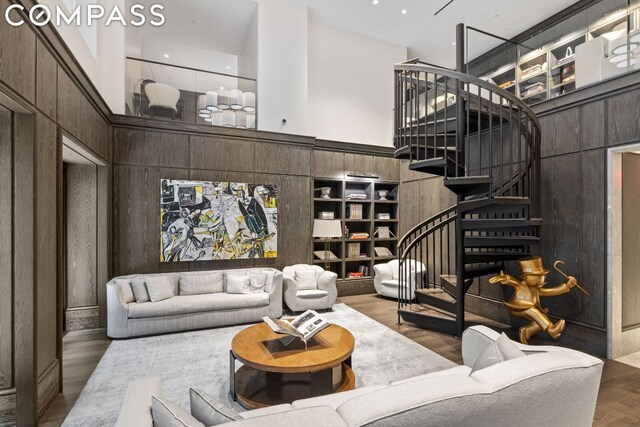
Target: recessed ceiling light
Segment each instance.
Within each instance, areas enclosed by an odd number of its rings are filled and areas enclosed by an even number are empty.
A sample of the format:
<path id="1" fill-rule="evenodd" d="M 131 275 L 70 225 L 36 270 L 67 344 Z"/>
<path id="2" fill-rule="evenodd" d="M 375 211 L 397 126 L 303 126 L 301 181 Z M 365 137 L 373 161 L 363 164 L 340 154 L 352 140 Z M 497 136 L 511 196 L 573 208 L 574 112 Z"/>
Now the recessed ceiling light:
<path id="1" fill-rule="evenodd" d="M 165 58 L 169 58 L 170 57 L 168 53 L 167 55 L 165 52 L 164 56 Z"/>
<path id="2" fill-rule="evenodd" d="M 404 9 L 400 12 L 403 14 L 407 14 L 408 10 L 407 12 L 407 9 Z"/>
<path id="3" fill-rule="evenodd" d="M 373 5 L 377 5 L 379 2 L 379 0 L 374 0 L 372 1 Z"/>
<path id="4" fill-rule="evenodd" d="M 456 42 L 452 42 L 452 46 L 456 46 Z"/>
<path id="5" fill-rule="evenodd" d="M 221 85 L 220 90 L 224 90 L 224 87 L 222 86 Z"/>
<path id="6" fill-rule="evenodd" d="M 226 69 L 230 70 L 232 68 L 230 66 L 226 66 Z"/>

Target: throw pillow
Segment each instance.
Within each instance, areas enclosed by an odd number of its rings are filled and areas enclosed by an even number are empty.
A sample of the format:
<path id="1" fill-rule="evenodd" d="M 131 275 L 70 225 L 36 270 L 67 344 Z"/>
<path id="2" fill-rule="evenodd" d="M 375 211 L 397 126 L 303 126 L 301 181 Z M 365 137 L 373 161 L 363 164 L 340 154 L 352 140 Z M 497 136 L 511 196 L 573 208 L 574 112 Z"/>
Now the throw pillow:
<path id="1" fill-rule="evenodd" d="M 491 366 L 504 361 L 524 356 L 525 355 L 503 332 L 500 337 L 493 343 L 488 344 L 484 351 L 480 354 L 474 363 L 470 375 L 477 371 Z"/>
<path id="2" fill-rule="evenodd" d="M 209 273 L 185 276 L 181 276 L 179 282 L 179 291 L 180 295 L 197 295 L 219 293 L 224 292 L 224 278 L 222 273 L 217 272 L 213 273 Z"/>
<path id="3" fill-rule="evenodd" d="M 205 425 L 199 421 L 186 411 L 179 406 L 169 401 L 153 396 L 152 397 L 152 413 L 154 426 L 159 427 L 205 427 Z"/>
<path id="4" fill-rule="evenodd" d="M 175 290 L 173 286 L 170 282 L 168 277 L 164 276 L 159 276 L 155 277 L 147 277 L 145 281 L 147 289 L 151 302 L 155 302 L 171 298 L 175 296 L 174 294 Z"/>
<path id="5" fill-rule="evenodd" d="M 230 274 L 226 274 L 226 286 L 228 294 L 235 294 L 250 293 L 251 281 L 251 276 L 247 275 Z"/>
<path id="6" fill-rule="evenodd" d="M 119 289 L 119 293 L 121 298 L 121 301 L 126 304 L 128 303 L 135 302 L 136 300 L 134 293 L 132 288 L 130 279 L 115 279 L 115 282 Z"/>
<path id="7" fill-rule="evenodd" d="M 262 273 L 256 273 L 258 274 L 253 274 L 251 275 L 251 279 L 250 292 L 254 293 L 257 292 L 264 292 L 266 287 L 266 285 L 267 275 Z"/>
<path id="8" fill-rule="evenodd" d="M 189 391 L 191 411 L 192 416 L 207 426 L 212 426 L 228 422 L 243 419 L 237 412 L 227 405 L 218 401 L 206 393 L 198 389 L 191 388 Z"/>
<path id="9" fill-rule="evenodd" d="M 295 270 L 295 281 L 299 290 L 312 290 L 317 289 L 317 285 L 316 272 L 310 269 L 311 270 Z"/>
<path id="10" fill-rule="evenodd" d="M 131 284 L 135 298 L 136 302 L 139 303 L 149 302 L 150 299 L 145 282 L 145 277 L 139 277 L 131 279 Z"/>

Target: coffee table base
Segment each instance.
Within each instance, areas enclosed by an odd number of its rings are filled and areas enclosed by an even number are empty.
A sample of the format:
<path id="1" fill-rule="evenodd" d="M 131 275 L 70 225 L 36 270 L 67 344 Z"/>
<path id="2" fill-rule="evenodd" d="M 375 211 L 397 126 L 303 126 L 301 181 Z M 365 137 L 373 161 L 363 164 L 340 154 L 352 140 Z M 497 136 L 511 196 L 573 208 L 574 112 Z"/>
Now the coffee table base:
<path id="1" fill-rule="evenodd" d="M 352 369 L 348 363 L 343 363 L 339 366 L 318 372 L 300 373 L 277 373 L 261 371 L 247 366 L 240 367 L 232 378 L 232 396 L 244 407 L 251 409 L 259 408 L 286 403 L 290 403 L 296 400 L 355 389 L 355 376 Z"/>

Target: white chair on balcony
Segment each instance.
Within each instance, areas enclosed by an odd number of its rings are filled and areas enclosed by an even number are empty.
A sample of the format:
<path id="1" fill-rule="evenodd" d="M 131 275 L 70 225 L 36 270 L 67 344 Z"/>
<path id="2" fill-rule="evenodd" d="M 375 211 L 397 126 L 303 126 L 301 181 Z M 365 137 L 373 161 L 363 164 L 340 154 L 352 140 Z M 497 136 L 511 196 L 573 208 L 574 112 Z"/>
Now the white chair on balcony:
<path id="1" fill-rule="evenodd" d="M 145 86 L 145 94 L 149 101 L 149 110 L 152 116 L 153 116 L 154 109 L 159 108 L 167 109 L 171 111 L 172 118 L 175 119 L 178 111 L 177 105 L 180 98 L 180 91 L 174 87 L 163 83 L 150 83 Z"/>
<path id="2" fill-rule="evenodd" d="M 406 292 L 410 292 L 410 294 L 404 293 L 412 300 L 414 299 L 416 287 L 422 287 L 423 280 L 426 272 L 426 268 L 424 264 L 411 259 L 405 261 L 406 265 L 401 268 L 405 269 L 404 277 L 402 285 L 400 282 L 400 266 L 398 260 L 393 260 L 387 263 L 378 264 L 374 266 L 374 285 L 376 292 L 380 295 L 396 299 L 398 298 L 400 286 L 404 286 Z"/>
<path id="3" fill-rule="evenodd" d="M 337 298 L 337 291 L 336 284 L 337 274 L 329 271 L 325 271 L 322 267 L 313 265 L 299 264 L 283 268 L 283 285 L 284 301 L 289 308 L 294 312 L 302 312 L 310 309 L 315 310 L 331 309 Z"/>

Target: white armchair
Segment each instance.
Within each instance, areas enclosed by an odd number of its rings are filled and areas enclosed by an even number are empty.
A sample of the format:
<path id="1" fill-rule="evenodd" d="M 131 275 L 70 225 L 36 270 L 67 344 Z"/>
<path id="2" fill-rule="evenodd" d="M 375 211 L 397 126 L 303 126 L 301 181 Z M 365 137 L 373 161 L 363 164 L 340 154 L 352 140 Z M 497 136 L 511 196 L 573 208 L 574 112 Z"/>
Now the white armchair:
<path id="1" fill-rule="evenodd" d="M 177 105 L 180 98 L 180 91 L 174 87 L 163 83 L 150 83 L 145 86 L 145 93 L 149 101 L 149 108 L 152 113 L 155 108 L 162 108 L 170 110 L 173 118 L 175 118 L 177 111 Z"/>
<path id="2" fill-rule="evenodd" d="M 400 266 L 398 260 L 393 260 L 387 263 L 378 264 L 374 266 L 374 285 L 376 292 L 380 295 L 397 299 L 399 294 L 400 280 Z M 407 285 L 410 285 L 410 293 L 409 298 L 414 300 L 416 287 L 421 287 L 426 272 L 426 268 L 424 264 L 410 259 L 405 261 L 407 267 L 406 274 L 409 279 L 405 278 L 403 285 L 407 290 Z"/>
<path id="3" fill-rule="evenodd" d="M 301 312 L 310 309 L 316 310 L 331 309 L 337 298 L 337 291 L 336 284 L 337 274 L 323 269 L 319 266 L 299 264 L 283 268 L 283 287 L 285 304 L 294 312 Z"/>

